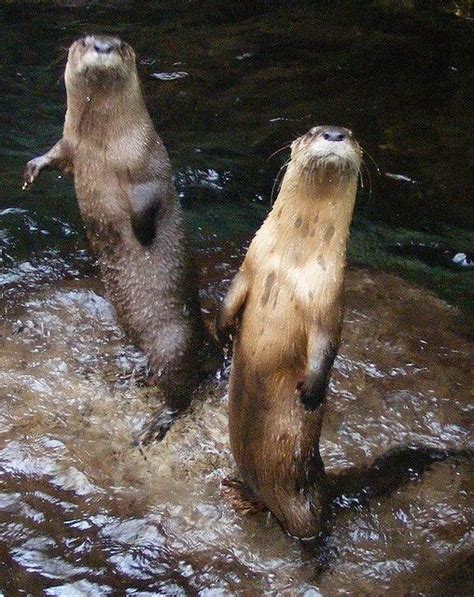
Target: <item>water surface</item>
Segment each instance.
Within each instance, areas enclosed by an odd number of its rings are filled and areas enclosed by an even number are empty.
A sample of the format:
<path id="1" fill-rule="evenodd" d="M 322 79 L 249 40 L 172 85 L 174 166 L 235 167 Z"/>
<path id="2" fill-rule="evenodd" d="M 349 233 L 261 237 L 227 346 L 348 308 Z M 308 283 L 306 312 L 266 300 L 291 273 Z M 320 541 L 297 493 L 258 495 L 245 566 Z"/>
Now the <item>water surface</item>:
<path id="1" fill-rule="evenodd" d="M 0 69 L 2 127 L 0 149 L 3 185 L 0 195 L 1 298 L 0 367 L 0 588 L 6 594 L 86 595 L 107 594 L 219 595 L 224 594 L 470 594 L 469 559 L 472 548 L 470 505 L 471 346 L 466 329 L 472 297 L 472 271 L 450 267 L 452 252 L 472 252 L 472 216 L 470 155 L 472 22 L 441 10 L 395 10 L 387 3 L 340 2 L 195 3 L 191 2 L 93 3 L 80 6 L 20 3 L 0 6 L 2 63 Z M 71 183 L 54 173 L 45 174 L 27 194 L 20 191 L 21 168 L 30 157 L 46 150 L 60 137 L 64 111 L 63 70 L 68 43 L 86 31 L 119 33 L 137 49 L 146 100 L 155 123 L 170 152 L 195 249 L 199 254 L 203 303 L 210 319 L 242 258 L 247 243 L 269 209 L 274 179 L 288 151 L 269 156 L 315 124 L 332 123 L 351 127 L 380 170 L 368 158 L 352 231 L 343 341 L 331 384 L 321 448 L 333 485 L 331 532 L 313 546 L 303 546 L 285 535 L 268 514 L 246 518 L 234 512 L 221 493 L 221 480 L 236 475 L 228 444 L 226 409 L 226 372 L 202 387 L 191 409 L 161 442 L 142 451 L 133 446 L 132 437 L 153 414 L 154 392 L 143 385 L 143 358 L 116 326 L 112 308 L 104 298 L 93 259 L 88 253 Z"/>

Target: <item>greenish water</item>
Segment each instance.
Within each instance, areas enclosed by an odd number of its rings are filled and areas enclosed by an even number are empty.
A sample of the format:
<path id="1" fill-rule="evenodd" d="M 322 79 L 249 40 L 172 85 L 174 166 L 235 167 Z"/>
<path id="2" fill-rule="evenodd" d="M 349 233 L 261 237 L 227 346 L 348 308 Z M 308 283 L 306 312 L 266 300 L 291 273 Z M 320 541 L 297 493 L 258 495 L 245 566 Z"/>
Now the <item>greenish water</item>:
<path id="1" fill-rule="evenodd" d="M 62 8 L 48 3 L 19 3 L 0 6 L 2 63 L 0 68 L 2 129 L 0 133 L 3 186 L 0 197 L 3 264 L 12 268 L 28 258 L 38 263 L 54 254 L 71 263 L 84 246 L 80 222 L 71 184 L 49 173 L 29 193 L 20 193 L 20 174 L 26 160 L 50 147 L 61 133 L 65 103 L 62 75 L 67 45 L 82 33 L 100 31 L 120 34 L 137 49 L 147 103 L 157 127 L 171 154 L 179 190 L 189 215 L 191 232 L 202 251 L 211 243 L 240 238 L 254 231 L 268 210 L 274 179 L 288 155 L 286 150 L 269 159 L 270 155 L 316 123 L 332 123 L 352 127 L 368 154 L 357 206 L 350 249 L 351 262 L 390 270 L 427 287 L 466 311 L 473 302 L 472 272 L 450 270 L 443 261 L 428 264 L 421 259 L 398 256 L 389 250 L 393 244 L 421 244 L 462 252 L 472 251 L 472 147 L 471 126 L 473 95 L 471 72 L 473 43 L 472 24 L 449 13 L 426 10 L 389 10 L 382 2 L 322 2 L 199 3 L 185 2 L 101 3 Z"/>

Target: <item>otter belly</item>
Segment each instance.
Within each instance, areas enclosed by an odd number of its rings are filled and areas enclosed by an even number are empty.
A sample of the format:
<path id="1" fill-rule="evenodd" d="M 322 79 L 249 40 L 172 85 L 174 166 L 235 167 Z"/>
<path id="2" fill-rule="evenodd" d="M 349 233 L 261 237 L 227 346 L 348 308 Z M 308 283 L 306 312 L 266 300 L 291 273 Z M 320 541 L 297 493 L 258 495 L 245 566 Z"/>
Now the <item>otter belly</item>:
<path id="1" fill-rule="evenodd" d="M 184 293 L 182 289 L 187 286 L 184 272 L 174 262 L 161 255 L 158 246 L 147 250 L 133 241 L 115 246 L 112 255 L 111 246 L 105 251 L 98 251 L 99 261 L 103 282 L 108 296 L 115 308 L 119 321 L 126 332 L 145 354 L 152 372 L 157 376 L 160 386 L 166 390 L 167 386 L 174 387 L 176 392 L 181 388 L 190 390 L 198 383 L 203 335 L 197 292 Z"/>
<path id="2" fill-rule="evenodd" d="M 183 405 L 190 400 L 192 391 L 198 384 L 201 374 L 202 349 L 205 335 L 200 311 L 196 280 L 191 269 L 192 265 L 186 251 L 184 232 L 181 227 L 180 214 L 173 211 L 155 224 L 156 232 L 154 242 L 149 246 L 142 246 L 132 230 L 128 203 L 113 174 L 106 175 L 106 169 L 102 170 L 102 179 L 108 181 L 107 185 L 95 185 L 88 161 L 77 169 L 75 177 L 76 191 L 82 216 L 86 225 L 87 235 L 92 249 L 98 258 L 102 280 L 108 297 L 114 307 L 121 327 L 145 354 L 150 368 L 171 406 L 176 400 Z"/>
<path id="3" fill-rule="evenodd" d="M 290 533 L 301 537 L 315 535 L 321 528 L 321 499 L 324 471 L 318 447 L 322 421 L 322 409 L 310 413 L 305 409 L 298 396 L 297 385 L 304 373 L 306 354 L 298 348 L 304 344 L 304 339 L 294 332 L 298 329 L 298 322 L 293 318 L 288 326 L 284 321 L 266 317 L 259 306 L 251 304 L 244 314 L 240 329 L 235 339 L 229 391 L 229 426 L 231 449 L 243 479 L 258 499 L 264 502 Z M 264 334 L 253 333 L 256 320 L 266 330 Z"/>

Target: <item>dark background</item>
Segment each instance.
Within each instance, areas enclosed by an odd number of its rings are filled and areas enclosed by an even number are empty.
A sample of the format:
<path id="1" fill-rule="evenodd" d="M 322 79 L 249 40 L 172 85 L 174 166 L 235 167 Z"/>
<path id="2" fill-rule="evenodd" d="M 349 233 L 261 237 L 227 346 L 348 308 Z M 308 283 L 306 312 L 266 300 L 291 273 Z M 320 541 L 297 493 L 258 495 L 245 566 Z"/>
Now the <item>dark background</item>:
<path id="1" fill-rule="evenodd" d="M 0 4 L 1 96 L 0 156 L 3 182 L 0 198 L 1 285 L 8 292 L 20 283 L 44 282 L 90 268 L 72 185 L 53 173 L 44 175 L 31 191 L 21 193 L 20 180 L 24 162 L 48 149 L 61 135 L 65 105 L 63 74 L 67 48 L 73 39 L 89 31 L 119 34 L 136 48 L 147 104 L 157 128 L 169 150 L 196 249 L 205 252 L 230 240 L 241 245 L 256 229 L 268 211 L 274 180 L 289 150 L 270 155 L 316 124 L 336 124 L 352 128 L 366 152 L 349 253 L 351 263 L 393 271 L 430 289 L 467 313 L 473 299 L 472 270 L 454 268 L 451 259 L 456 252 L 472 252 L 472 104 L 473 23 L 468 2 L 408 2 L 338 0 L 314 2 L 294 1 L 267 2 L 197 1 L 151 2 L 17 2 Z M 25 262 L 35 270 L 25 273 Z"/>

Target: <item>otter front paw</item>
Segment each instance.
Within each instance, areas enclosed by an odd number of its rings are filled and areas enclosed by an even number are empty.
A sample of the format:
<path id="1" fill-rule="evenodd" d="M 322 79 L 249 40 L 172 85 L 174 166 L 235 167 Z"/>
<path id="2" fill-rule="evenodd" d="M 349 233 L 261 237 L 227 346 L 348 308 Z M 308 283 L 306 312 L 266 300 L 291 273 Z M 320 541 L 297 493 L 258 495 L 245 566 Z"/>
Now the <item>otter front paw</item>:
<path id="1" fill-rule="evenodd" d="M 315 411 L 318 407 L 324 403 L 326 395 L 327 385 L 323 380 L 316 380 L 311 383 L 304 379 L 297 384 L 296 391 L 299 395 L 299 398 L 304 408 L 310 411 Z"/>
<path id="2" fill-rule="evenodd" d="M 38 157 L 29 161 L 26 166 L 23 173 L 23 178 L 22 189 L 25 190 L 33 183 L 38 176 L 41 170 L 42 166 L 42 157 Z"/>

